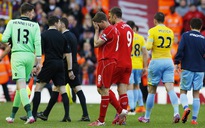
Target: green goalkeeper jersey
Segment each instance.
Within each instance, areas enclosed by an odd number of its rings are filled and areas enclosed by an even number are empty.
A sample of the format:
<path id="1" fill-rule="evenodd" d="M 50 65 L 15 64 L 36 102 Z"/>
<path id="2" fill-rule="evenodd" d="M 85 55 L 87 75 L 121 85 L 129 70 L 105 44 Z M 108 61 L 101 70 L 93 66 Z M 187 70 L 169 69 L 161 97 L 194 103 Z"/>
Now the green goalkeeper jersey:
<path id="1" fill-rule="evenodd" d="M 12 41 L 12 50 L 11 48 L 12 53 L 15 52 L 30 52 L 35 53 L 36 56 L 41 56 L 42 53 L 41 48 L 41 41 L 40 28 L 38 24 L 38 23 L 31 21 L 29 18 L 25 17 L 21 17 L 20 19 L 16 19 L 12 20 L 9 21 L 5 30 L 2 37 L 2 42 L 6 43 L 11 37 Z"/>

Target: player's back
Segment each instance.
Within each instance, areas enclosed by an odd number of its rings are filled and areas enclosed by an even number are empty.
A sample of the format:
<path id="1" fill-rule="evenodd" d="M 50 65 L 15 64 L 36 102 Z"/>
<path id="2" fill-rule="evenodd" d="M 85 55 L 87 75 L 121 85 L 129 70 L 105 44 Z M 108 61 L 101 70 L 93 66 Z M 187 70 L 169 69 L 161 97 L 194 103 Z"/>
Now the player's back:
<path id="1" fill-rule="evenodd" d="M 9 31 L 5 30 L 7 34 L 5 35 L 12 35 L 12 52 L 34 52 L 35 47 L 34 43 L 39 43 L 37 44 L 41 45 L 40 43 L 41 39 L 40 34 L 40 29 L 38 23 L 31 21 L 29 18 L 25 17 L 21 17 L 22 18 L 9 21 L 8 25 L 8 30 Z"/>
<path id="2" fill-rule="evenodd" d="M 55 60 L 63 59 L 63 57 L 64 49 L 67 48 L 66 43 L 66 41 L 62 34 L 57 30 L 55 29 L 49 29 L 41 34 L 42 38 L 42 44 L 45 55 L 45 60 L 52 60 L 57 59 Z"/>
<path id="3" fill-rule="evenodd" d="M 148 39 L 147 43 L 148 43 L 147 45 L 152 42 L 153 42 L 153 46 L 151 50 L 152 50 L 152 59 L 158 59 L 171 58 L 171 51 L 170 53 L 171 47 L 172 45 L 174 40 L 174 36 L 173 31 L 164 25 L 162 24 L 160 24 L 150 29 L 148 33 Z"/>
<path id="4" fill-rule="evenodd" d="M 118 30 L 120 34 L 119 41 L 119 56 L 118 60 L 117 67 L 125 67 L 132 68 L 131 59 L 132 44 L 133 38 L 133 31 L 130 27 L 130 26 L 123 22 L 118 22 L 120 23 L 116 23 L 115 25 Z"/>
<path id="5" fill-rule="evenodd" d="M 142 69 L 143 67 L 143 59 L 142 52 L 142 48 L 145 48 L 145 42 L 144 37 L 136 33 L 134 33 L 132 48 L 132 52 L 131 56 L 132 62 L 132 69 Z"/>
<path id="6" fill-rule="evenodd" d="M 181 61 L 181 65 L 182 69 L 183 69 L 195 72 L 204 72 L 205 70 L 205 38 L 200 32 L 196 31 L 188 31 L 183 34 L 182 37 L 179 47 L 178 52 L 182 53 L 180 54 L 182 55 L 177 55 L 175 59 L 176 61 L 178 57 L 177 56 L 183 56 L 182 60 Z M 180 52 L 183 51 L 183 53 Z"/>

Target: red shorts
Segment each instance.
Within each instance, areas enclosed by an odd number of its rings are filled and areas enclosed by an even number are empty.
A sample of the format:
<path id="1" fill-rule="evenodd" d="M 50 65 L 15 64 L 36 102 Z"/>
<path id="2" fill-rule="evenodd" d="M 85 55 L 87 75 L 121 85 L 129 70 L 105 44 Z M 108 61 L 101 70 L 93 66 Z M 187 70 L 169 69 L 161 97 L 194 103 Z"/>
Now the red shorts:
<path id="1" fill-rule="evenodd" d="M 110 87 L 112 83 L 112 79 L 113 73 L 115 69 L 116 65 L 117 64 L 115 60 L 111 60 L 107 59 L 109 60 L 102 60 L 98 62 L 97 73 L 96 81 L 97 85 L 97 87 L 101 87 L 110 88 Z"/>
<path id="2" fill-rule="evenodd" d="M 118 84 L 122 83 L 125 84 L 129 84 L 129 80 L 132 70 L 132 68 L 117 67 L 116 67 L 113 75 L 113 79 L 112 80 L 114 84 Z"/>

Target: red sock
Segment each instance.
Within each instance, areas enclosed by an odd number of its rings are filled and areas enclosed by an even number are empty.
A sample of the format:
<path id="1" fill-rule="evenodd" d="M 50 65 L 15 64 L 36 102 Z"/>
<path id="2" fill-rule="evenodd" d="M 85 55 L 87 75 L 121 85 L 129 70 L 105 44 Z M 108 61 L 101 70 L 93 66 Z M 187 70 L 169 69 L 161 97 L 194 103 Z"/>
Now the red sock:
<path id="1" fill-rule="evenodd" d="M 121 94 L 119 98 L 121 99 L 119 99 L 121 107 L 124 109 L 127 109 L 128 103 L 128 99 L 127 94 L 122 94 L 122 96 Z"/>
<path id="2" fill-rule="evenodd" d="M 98 119 L 100 122 L 104 122 L 107 110 L 109 103 L 109 96 L 101 96 L 101 100 L 100 109 L 100 114 Z"/>
<path id="3" fill-rule="evenodd" d="M 119 114 L 120 112 L 121 114 L 122 108 L 119 103 L 118 100 L 117 100 L 115 95 L 113 91 L 111 90 L 109 90 L 110 103 L 112 104 Z"/>

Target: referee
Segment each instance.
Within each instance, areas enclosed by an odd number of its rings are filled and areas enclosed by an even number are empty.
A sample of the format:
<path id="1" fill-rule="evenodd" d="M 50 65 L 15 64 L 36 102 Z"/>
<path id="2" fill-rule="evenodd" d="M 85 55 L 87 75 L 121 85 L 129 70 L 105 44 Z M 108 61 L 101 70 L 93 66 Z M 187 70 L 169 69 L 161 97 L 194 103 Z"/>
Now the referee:
<path id="1" fill-rule="evenodd" d="M 63 34 L 63 35 L 66 39 L 67 43 L 67 47 L 70 47 L 72 52 L 72 56 L 69 58 L 72 58 L 72 61 L 69 61 L 64 60 L 64 65 L 66 85 L 68 82 L 69 84 L 74 90 L 78 97 L 79 98 L 83 113 L 83 114 L 80 120 L 78 121 L 90 121 L 90 120 L 87 109 L 86 103 L 86 99 L 83 92 L 81 88 L 80 82 L 78 78 L 78 72 L 79 67 L 77 61 L 77 40 L 74 34 L 70 32 L 67 28 L 68 24 L 68 20 L 65 18 L 61 18 L 60 20 L 60 24 L 59 29 Z M 53 106 L 57 100 L 59 92 L 55 92 L 53 96 L 54 97 L 51 97 L 50 101 L 47 107 L 44 111 L 45 112 L 41 112 L 38 114 L 38 118 L 40 118 L 43 120 L 47 120 L 49 114 Z M 70 118 L 66 118 L 64 117 L 62 121 L 63 122 L 70 122 L 71 120 Z M 68 62 L 70 63 L 68 65 L 67 61 Z M 70 66 L 71 65 L 73 66 Z M 50 103 L 51 102 L 53 103 Z"/>
<path id="2" fill-rule="evenodd" d="M 64 118 L 69 118 L 68 112 L 68 108 L 69 100 L 66 92 L 65 83 L 65 74 L 63 58 L 64 56 L 68 57 L 68 53 L 70 52 L 65 39 L 61 33 L 57 30 L 59 25 L 59 18 L 55 16 L 51 16 L 48 20 L 49 29 L 43 33 L 42 32 L 41 38 L 42 36 L 42 43 L 45 55 L 45 60 L 43 64 L 43 66 L 40 72 L 37 77 L 35 90 L 33 102 L 33 108 L 32 113 L 36 120 L 37 115 L 37 111 L 40 103 L 41 97 L 41 91 L 46 84 L 51 80 L 53 81 L 54 85 L 60 92 L 62 96 L 63 105 L 64 105 L 65 114 Z M 25 117 L 21 117 L 22 120 L 25 120 Z M 53 97 L 53 96 L 54 95 L 50 96 Z"/>

